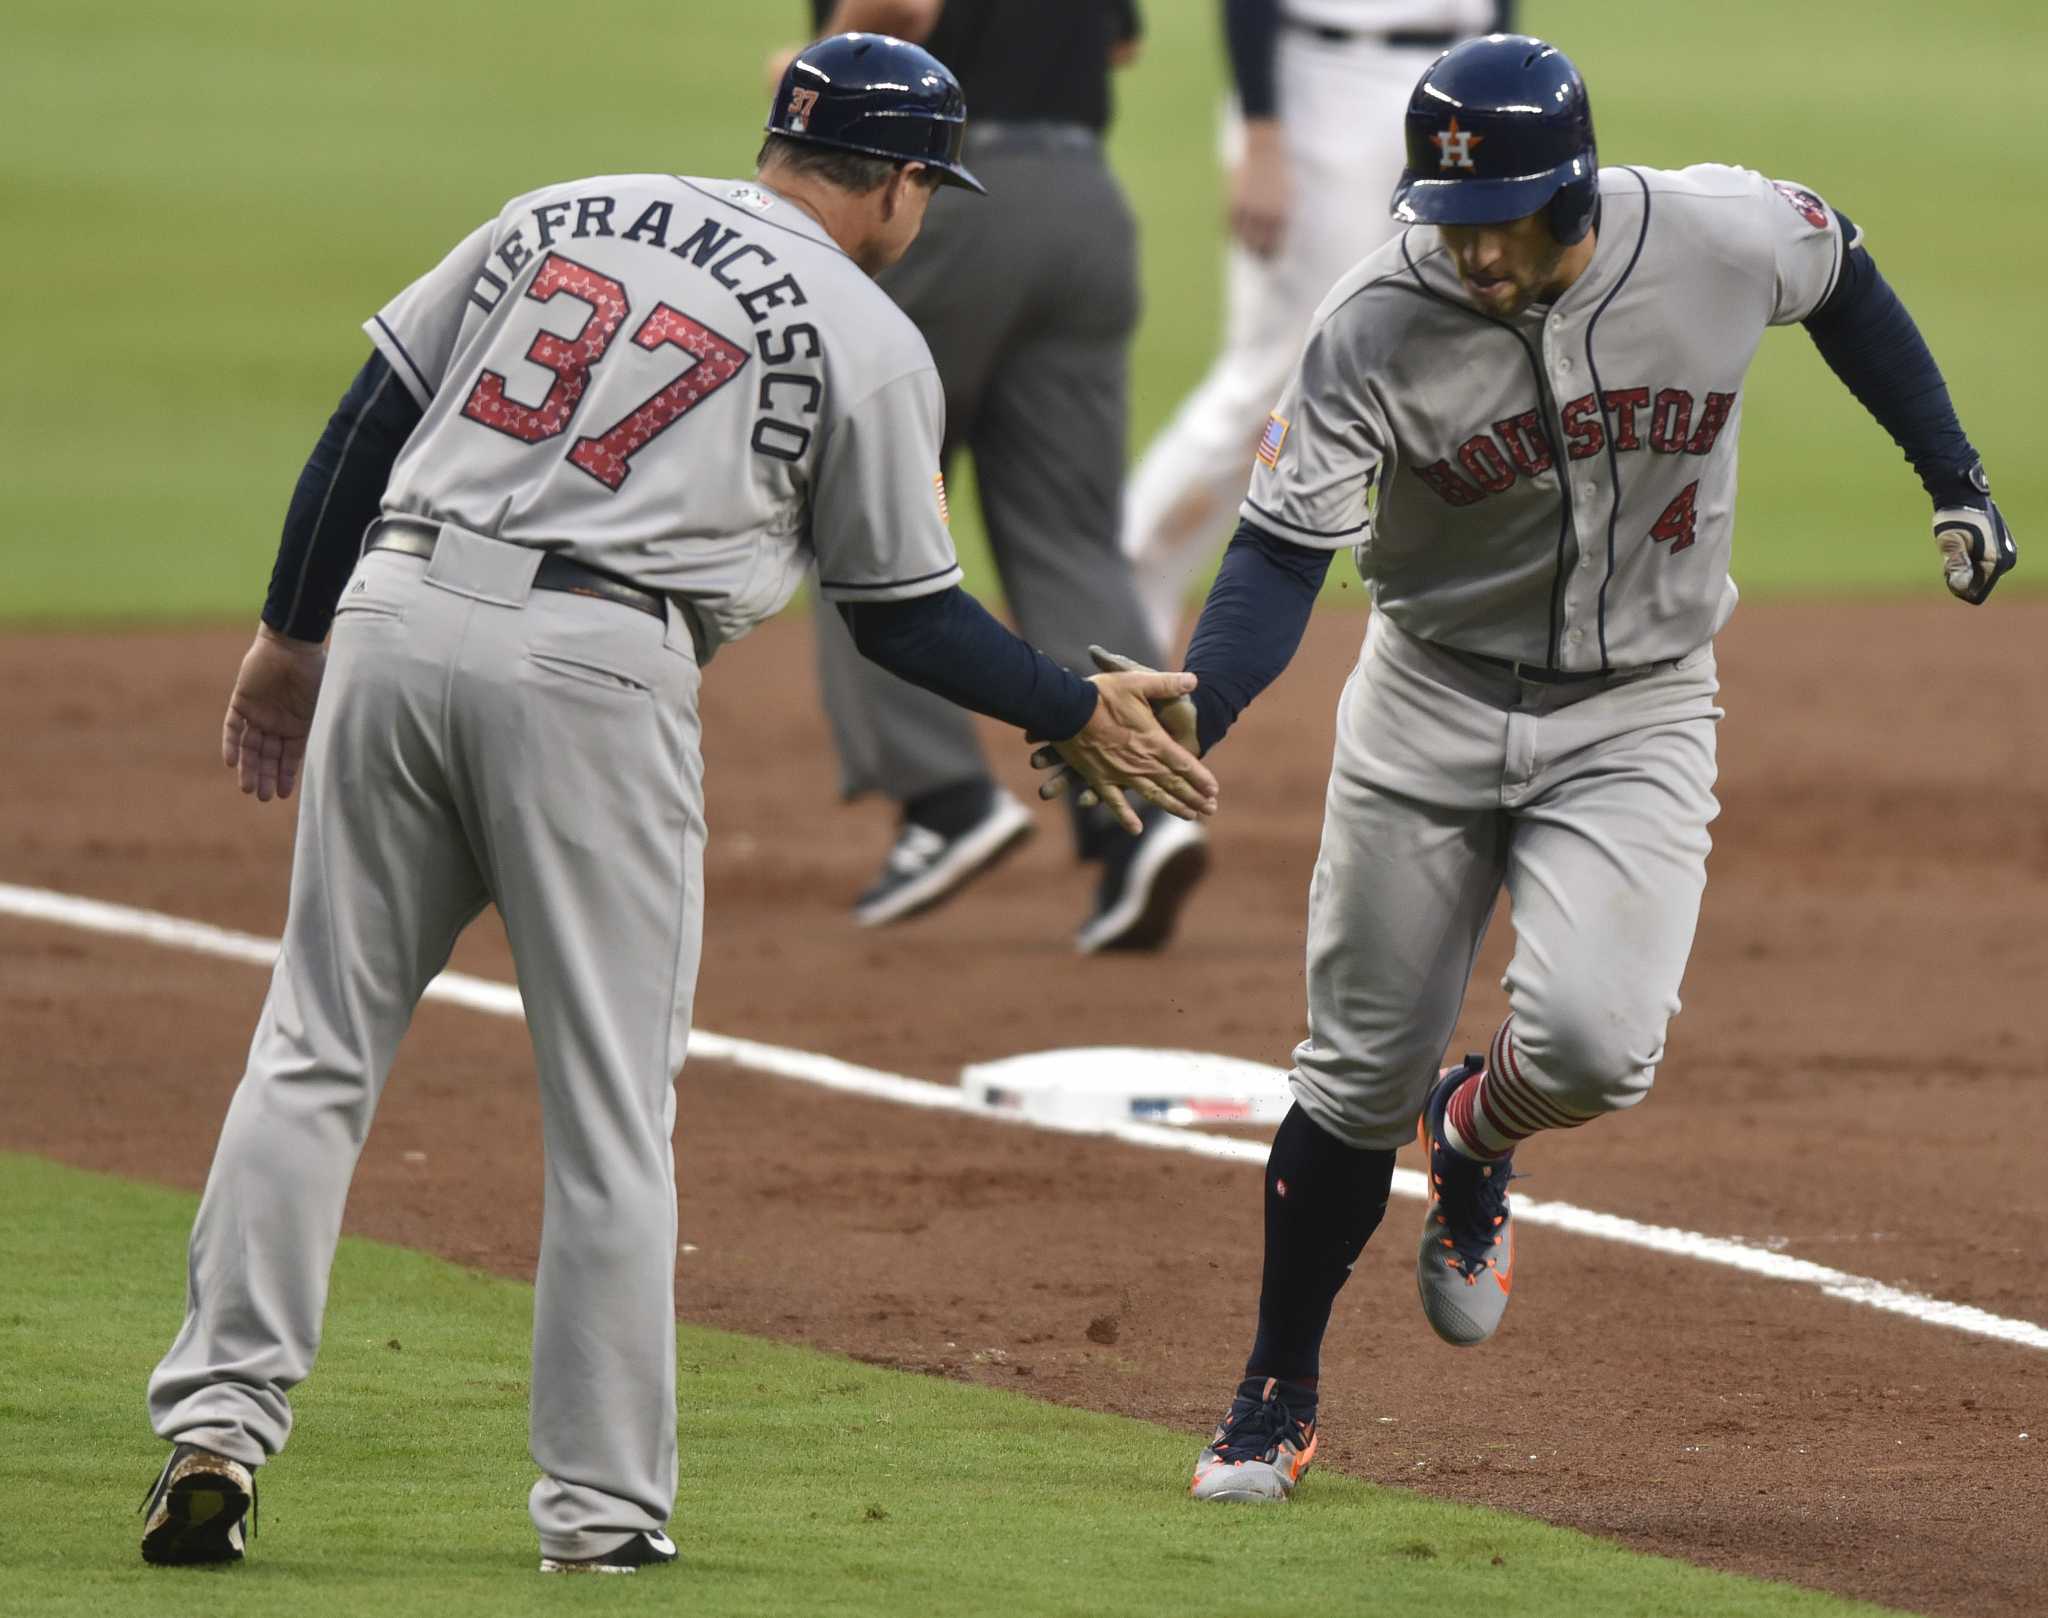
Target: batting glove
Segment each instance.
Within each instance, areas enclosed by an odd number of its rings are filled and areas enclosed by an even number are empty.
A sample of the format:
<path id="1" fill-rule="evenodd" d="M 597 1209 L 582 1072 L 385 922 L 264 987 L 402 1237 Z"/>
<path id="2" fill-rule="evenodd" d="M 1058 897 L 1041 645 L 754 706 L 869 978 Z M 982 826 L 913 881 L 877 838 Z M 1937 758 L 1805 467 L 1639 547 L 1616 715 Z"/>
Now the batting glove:
<path id="1" fill-rule="evenodd" d="M 1983 509 L 1968 506 L 1937 509 L 1933 516 L 1933 533 L 1942 555 L 1945 583 L 1952 594 L 1969 604 L 1983 604 L 2000 578 L 2017 564 L 2016 544 L 1996 505 L 1986 495 Z"/>

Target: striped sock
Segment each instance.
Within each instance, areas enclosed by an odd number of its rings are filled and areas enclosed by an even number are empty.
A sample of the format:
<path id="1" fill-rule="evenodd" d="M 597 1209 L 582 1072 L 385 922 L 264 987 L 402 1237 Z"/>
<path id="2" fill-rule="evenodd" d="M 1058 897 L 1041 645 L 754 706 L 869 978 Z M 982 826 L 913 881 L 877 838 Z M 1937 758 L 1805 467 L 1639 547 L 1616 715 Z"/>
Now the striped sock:
<path id="1" fill-rule="evenodd" d="M 1543 1130 L 1578 1127 L 1589 1119 L 1566 1112 L 1528 1083 L 1512 1040 L 1512 1015 L 1503 1022 L 1490 1047 L 1486 1071 L 1462 1083 L 1450 1098 L 1446 1113 L 1446 1143 L 1462 1155 L 1477 1161 L 1494 1161 L 1509 1155 L 1518 1143 Z"/>

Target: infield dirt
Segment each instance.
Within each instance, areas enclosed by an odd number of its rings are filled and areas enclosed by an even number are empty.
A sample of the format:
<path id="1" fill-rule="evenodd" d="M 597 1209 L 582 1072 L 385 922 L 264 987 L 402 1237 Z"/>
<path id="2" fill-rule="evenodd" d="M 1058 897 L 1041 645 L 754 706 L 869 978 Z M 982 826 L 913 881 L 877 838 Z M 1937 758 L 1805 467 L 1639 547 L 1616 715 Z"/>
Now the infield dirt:
<path id="1" fill-rule="evenodd" d="M 1974 613 L 1941 605 L 1749 605 L 1723 637 L 1722 805 L 1699 940 L 1656 1094 L 1633 1114 L 1539 1142 L 1522 1154 L 1531 1193 L 1749 1241 L 2001 1314 L 2048 1319 L 2048 1023 L 2038 993 L 2048 969 L 2048 602 L 2013 600 Z M 1324 1362 L 1325 1464 L 1389 1483 L 1527 1512 L 1664 1554 L 1943 1614 L 2014 1618 L 2048 1609 L 2038 1554 L 2048 1512 L 2048 1355 L 1864 1310 L 1805 1290 L 1541 1230 L 1524 1233 L 1515 1308 L 1496 1343 L 1462 1354 L 1431 1337 L 1412 1298 L 1412 1202 L 1397 1201 L 1339 1304 Z M 1184 1426 L 1192 1454 L 1227 1397 L 1248 1341 L 1260 1259 L 1257 1178 L 1248 1170 L 834 1096 L 696 1063 L 681 1078 L 682 1312 L 690 1319 Z M 889 837 L 885 808 L 837 808 L 804 624 L 779 621 L 721 655 L 706 677 L 709 914 L 698 1024 L 945 1081 L 967 1061 L 1071 1043 L 1186 1045 L 1282 1064 L 1301 1027 L 1303 923 L 1336 695 L 1363 620 L 1322 613 L 1294 667 L 1213 760 L 1225 786 L 1213 874 L 1163 957 L 1077 959 L 1067 942 L 1087 899 L 1052 811 L 1033 844 L 949 909 L 881 934 L 854 930 L 846 911 Z M 274 935 L 283 920 L 292 815 L 238 799 L 214 755 L 221 704 L 245 637 L 230 634 L 18 635 L 0 643 L 0 727 L 9 740 L 0 877 Z M 260 971 L 34 924 L 0 921 L 8 1146 L 184 1186 L 198 1187 L 264 990 Z M 516 1024 L 430 1005 L 408 1041 L 357 1178 L 349 1228 L 521 1276 L 537 1243 L 540 1147 L 529 1056 Z M 1476 975 L 1458 1046 L 1479 1048 L 1502 1013 L 1503 916 Z M 457 966 L 509 978 L 503 935 L 488 918 L 462 942 Z M 999 773 L 1027 792 L 1021 747 L 990 728 Z"/>

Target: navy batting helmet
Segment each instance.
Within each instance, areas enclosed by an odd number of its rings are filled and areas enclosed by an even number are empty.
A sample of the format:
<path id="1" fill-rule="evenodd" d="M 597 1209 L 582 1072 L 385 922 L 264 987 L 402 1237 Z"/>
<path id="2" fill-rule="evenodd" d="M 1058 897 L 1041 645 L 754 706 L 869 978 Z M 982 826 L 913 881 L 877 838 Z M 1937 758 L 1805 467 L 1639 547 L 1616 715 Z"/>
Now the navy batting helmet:
<path id="1" fill-rule="evenodd" d="M 1580 241 L 1593 223 L 1598 199 L 1598 166 L 1590 105 L 1584 82 L 1571 61 L 1553 46 L 1529 36 L 1496 34 L 1463 42 L 1440 55 L 1418 82 L 1405 117 L 1407 164 L 1391 201 L 1395 219 L 1405 222 L 1474 224 L 1506 222 L 1548 208 L 1551 230 L 1561 244 Z"/>
<path id="2" fill-rule="evenodd" d="M 959 162 L 967 110 L 963 92 L 952 72 L 922 48 L 883 34 L 850 32 L 816 42 L 797 55 L 786 70 L 774 98 L 765 130 L 792 139 L 900 162 L 918 162 L 940 172 L 942 180 L 985 194 L 985 187 Z"/>

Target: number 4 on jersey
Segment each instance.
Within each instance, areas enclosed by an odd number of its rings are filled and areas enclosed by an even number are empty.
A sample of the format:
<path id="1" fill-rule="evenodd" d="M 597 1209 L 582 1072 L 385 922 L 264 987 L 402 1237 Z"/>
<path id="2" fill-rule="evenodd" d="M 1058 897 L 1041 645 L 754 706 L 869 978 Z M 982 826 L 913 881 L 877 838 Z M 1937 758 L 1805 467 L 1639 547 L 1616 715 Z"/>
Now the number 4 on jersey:
<path id="1" fill-rule="evenodd" d="M 1693 545 L 1696 537 L 1696 499 L 1698 480 L 1686 485 L 1670 502 L 1650 529 L 1648 537 L 1654 542 L 1670 541 L 1670 553 L 1675 554 Z"/>
<path id="2" fill-rule="evenodd" d="M 535 337 L 525 357 L 556 377 L 539 406 L 525 407 L 506 397 L 504 375 L 484 369 L 463 406 L 463 416 L 527 443 L 543 442 L 564 432 L 582 399 L 592 369 L 601 361 L 631 310 L 624 287 L 615 279 L 556 254 L 548 254 L 523 296 L 544 304 L 561 295 L 587 305 L 590 311 L 574 336 L 565 338 L 544 330 Z M 650 352 L 672 345 L 693 357 L 689 369 L 600 434 L 578 438 L 567 457 L 570 462 L 615 493 L 630 474 L 629 458 L 738 373 L 748 356 L 742 348 L 666 304 L 658 304 L 632 335 L 633 343 Z"/>

